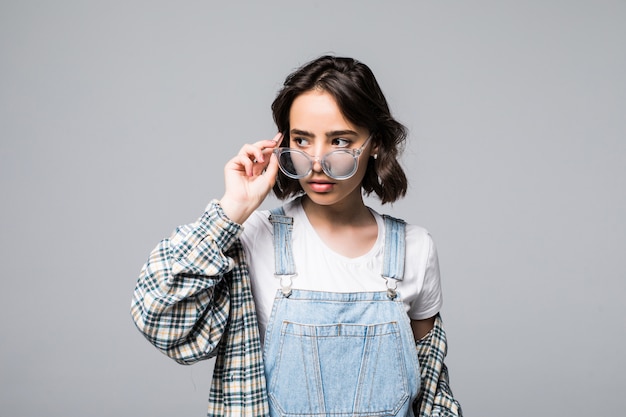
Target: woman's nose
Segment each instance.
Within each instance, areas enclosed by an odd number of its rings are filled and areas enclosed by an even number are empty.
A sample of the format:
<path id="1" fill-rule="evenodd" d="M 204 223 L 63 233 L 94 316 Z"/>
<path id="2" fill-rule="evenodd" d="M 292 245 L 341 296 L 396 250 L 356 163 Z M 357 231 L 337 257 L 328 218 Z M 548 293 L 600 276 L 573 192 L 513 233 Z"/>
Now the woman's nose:
<path id="1" fill-rule="evenodd" d="M 321 158 L 318 156 L 313 156 L 315 157 L 311 157 L 312 163 L 312 170 L 319 173 L 320 172 L 322 172 Z"/>

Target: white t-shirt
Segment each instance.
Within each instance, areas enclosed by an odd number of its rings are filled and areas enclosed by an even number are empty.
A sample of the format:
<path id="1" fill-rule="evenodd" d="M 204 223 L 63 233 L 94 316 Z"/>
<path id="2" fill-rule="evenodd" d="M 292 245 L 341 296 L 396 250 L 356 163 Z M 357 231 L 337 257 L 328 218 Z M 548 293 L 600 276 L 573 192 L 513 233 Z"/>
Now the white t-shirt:
<path id="1" fill-rule="evenodd" d="M 384 220 L 380 214 L 370 209 L 376 220 L 378 227 L 378 237 L 372 248 L 364 255 L 354 258 L 345 257 L 330 249 L 320 238 L 310 223 L 303 209 L 299 197 L 284 205 L 286 215 L 294 218 L 292 237 L 293 245 L 293 254 L 297 275 L 293 280 L 292 289 L 335 292 L 360 292 L 387 291 L 386 282 L 381 276 L 382 271 L 385 234 Z M 416 320 L 429 318 L 439 312 L 442 304 L 442 297 L 437 253 L 430 234 L 422 227 L 406 224 L 406 254 L 404 279 L 398 282 L 397 291 L 405 306 L 409 317 Z M 257 312 L 261 336 L 263 340 L 275 297 L 280 287 L 279 279 L 275 278 L 273 238 L 273 227 L 269 220 L 269 211 L 255 211 L 244 224 L 244 230 L 241 238 L 250 270 L 252 290 Z"/>

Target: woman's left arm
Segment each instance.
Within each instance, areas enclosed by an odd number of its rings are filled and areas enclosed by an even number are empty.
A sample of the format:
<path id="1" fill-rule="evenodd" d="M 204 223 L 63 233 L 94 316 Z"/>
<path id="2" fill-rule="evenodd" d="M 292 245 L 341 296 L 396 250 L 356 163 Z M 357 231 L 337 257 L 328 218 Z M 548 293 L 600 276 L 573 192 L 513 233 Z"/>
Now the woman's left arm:
<path id="1" fill-rule="evenodd" d="M 419 320 L 411 320 L 411 327 L 414 335 L 414 339 L 417 341 L 425 337 L 433 328 L 436 320 L 436 316 L 427 319 Z"/>

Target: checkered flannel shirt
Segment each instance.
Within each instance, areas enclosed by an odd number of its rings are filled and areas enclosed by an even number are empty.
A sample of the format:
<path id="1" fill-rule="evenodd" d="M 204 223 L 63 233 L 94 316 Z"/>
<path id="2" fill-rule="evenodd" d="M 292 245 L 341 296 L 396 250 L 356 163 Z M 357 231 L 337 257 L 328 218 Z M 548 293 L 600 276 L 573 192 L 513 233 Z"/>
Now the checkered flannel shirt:
<path id="1" fill-rule="evenodd" d="M 148 340 L 162 352 L 179 363 L 189 364 L 216 356 L 216 360 L 209 397 L 208 417 L 267 417 L 269 412 L 258 326 L 247 267 L 239 237 L 244 228 L 228 219 L 217 202 L 212 201 L 200 219 L 194 223 L 178 227 L 170 238 L 162 240 L 153 251 L 142 269 L 132 298 L 131 313 L 135 324 Z M 443 362 L 447 348 L 445 333 L 438 316 L 433 330 L 417 343 L 422 379 L 421 390 L 413 408 L 418 417 L 437 416 L 462 416 L 461 410 L 449 388 L 447 370 Z"/>

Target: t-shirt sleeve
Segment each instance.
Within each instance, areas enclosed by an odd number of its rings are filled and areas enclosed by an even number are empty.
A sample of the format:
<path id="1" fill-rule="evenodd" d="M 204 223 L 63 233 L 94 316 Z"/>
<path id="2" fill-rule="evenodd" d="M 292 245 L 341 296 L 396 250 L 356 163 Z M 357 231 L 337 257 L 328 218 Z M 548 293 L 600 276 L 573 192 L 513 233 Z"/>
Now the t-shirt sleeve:
<path id="1" fill-rule="evenodd" d="M 426 240 L 424 246 L 425 252 L 427 253 L 424 266 L 422 284 L 417 296 L 411 304 L 409 315 L 411 319 L 418 320 L 426 319 L 435 315 L 440 311 L 443 302 L 439 264 L 437 250 L 431 235 L 428 232 L 425 237 Z"/>

